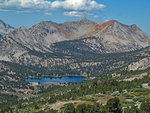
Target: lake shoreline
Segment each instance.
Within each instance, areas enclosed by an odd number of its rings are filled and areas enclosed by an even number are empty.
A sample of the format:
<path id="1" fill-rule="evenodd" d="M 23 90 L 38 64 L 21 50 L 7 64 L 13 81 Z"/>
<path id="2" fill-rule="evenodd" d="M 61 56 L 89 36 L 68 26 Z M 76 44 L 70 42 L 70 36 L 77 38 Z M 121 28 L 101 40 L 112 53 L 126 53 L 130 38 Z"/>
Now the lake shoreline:
<path id="1" fill-rule="evenodd" d="M 78 83 L 86 81 L 86 77 L 84 76 L 65 76 L 61 77 L 48 77 L 34 78 L 29 78 L 25 79 L 25 81 L 31 83 L 29 84 L 33 84 L 42 85 L 40 84 L 44 85 L 46 84 L 57 85 L 66 85 L 67 84 Z"/>

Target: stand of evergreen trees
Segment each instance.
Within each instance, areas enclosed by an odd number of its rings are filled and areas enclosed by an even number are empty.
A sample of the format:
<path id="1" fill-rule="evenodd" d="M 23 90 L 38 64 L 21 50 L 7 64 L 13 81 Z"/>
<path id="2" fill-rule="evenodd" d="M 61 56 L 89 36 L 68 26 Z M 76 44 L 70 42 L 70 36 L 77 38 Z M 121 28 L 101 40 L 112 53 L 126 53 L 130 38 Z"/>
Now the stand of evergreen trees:
<path id="1" fill-rule="evenodd" d="M 119 99 L 117 98 L 113 98 L 109 100 L 108 101 L 106 105 L 101 105 L 97 103 L 96 103 L 93 105 L 91 105 L 81 104 L 76 107 L 71 103 L 66 105 L 64 108 L 64 112 L 63 110 L 62 113 L 150 113 L 150 102 L 143 102 L 140 107 L 141 108 L 135 107 L 137 106 L 132 106 L 129 108 L 124 108 L 122 107 Z"/>

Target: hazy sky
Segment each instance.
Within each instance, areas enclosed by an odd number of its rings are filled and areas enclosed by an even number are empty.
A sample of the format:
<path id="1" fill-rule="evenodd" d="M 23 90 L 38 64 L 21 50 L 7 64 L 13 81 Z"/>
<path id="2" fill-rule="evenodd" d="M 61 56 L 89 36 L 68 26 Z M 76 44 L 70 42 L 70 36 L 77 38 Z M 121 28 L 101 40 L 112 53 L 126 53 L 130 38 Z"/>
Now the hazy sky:
<path id="1" fill-rule="evenodd" d="M 130 25 L 132 24 L 136 24 L 145 32 L 150 35 L 150 0 L 0 0 L 0 19 L 9 24 L 17 28 L 21 26 L 24 26 L 28 28 L 35 24 L 39 23 L 41 21 L 45 21 L 49 20 L 60 23 L 67 21 L 70 21 L 79 20 L 86 17 L 87 18 L 94 21 L 98 22 L 102 22 L 110 20 L 117 20 L 122 23 Z"/>

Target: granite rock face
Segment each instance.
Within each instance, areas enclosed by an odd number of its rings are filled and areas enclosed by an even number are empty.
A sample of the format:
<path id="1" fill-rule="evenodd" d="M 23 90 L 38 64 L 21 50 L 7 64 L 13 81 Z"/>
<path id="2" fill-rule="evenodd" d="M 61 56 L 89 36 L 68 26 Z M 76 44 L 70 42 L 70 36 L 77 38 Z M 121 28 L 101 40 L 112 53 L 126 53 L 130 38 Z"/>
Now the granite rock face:
<path id="1" fill-rule="evenodd" d="M 9 33 L 9 32 L 14 30 L 14 27 L 11 26 L 5 23 L 1 20 L 0 21 L 0 37 L 2 37 L 4 35 Z"/>
<path id="2" fill-rule="evenodd" d="M 54 49 L 55 49 L 60 52 L 63 51 L 65 52 L 63 53 L 74 54 L 80 54 L 78 53 L 80 50 L 80 53 L 99 53 L 97 54 L 104 53 L 116 53 L 133 51 L 139 49 L 144 48 L 150 45 L 150 37 L 147 35 L 135 25 L 128 26 L 120 23 L 114 20 L 112 21 L 111 21 L 103 23 L 95 23 L 88 32 L 79 39 L 77 40 L 66 41 L 53 44 Z M 66 49 L 63 49 L 64 48 Z"/>
<path id="3" fill-rule="evenodd" d="M 114 20 L 103 23 L 96 23 L 91 21 L 87 19 L 83 19 L 83 20 L 71 22 L 67 22 L 62 24 L 55 23 L 50 21 L 40 22 L 41 23 L 35 25 L 28 29 L 24 27 L 22 27 L 13 31 L 8 34 L 3 36 L 0 40 L 0 60 L 14 62 L 18 63 L 22 62 L 26 62 L 26 57 L 29 60 L 37 62 L 41 58 L 31 59 L 34 58 L 33 52 L 50 53 L 52 54 L 56 52 L 56 51 L 61 53 L 70 54 L 85 54 L 83 53 L 94 54 L 109 53 L 124 52 L 133 51 L 139 49 L 144 48 L 150 45 L 150 37 L 145 34 L 142 30 L 135 25 L 130 25 L 132 26 L 125 25 Z"/>
<path id="4" fill-rule="evenodd" d="M 142 70 L 146 69 L 150 67 L 150 57 L 146 57 L 148 58 L 141 59 L 140 61 L 136 62 L 133 63 L 128 66 L 128 70 L 131 71 L 132 70 L 133 71 L 138 70 Z"/>

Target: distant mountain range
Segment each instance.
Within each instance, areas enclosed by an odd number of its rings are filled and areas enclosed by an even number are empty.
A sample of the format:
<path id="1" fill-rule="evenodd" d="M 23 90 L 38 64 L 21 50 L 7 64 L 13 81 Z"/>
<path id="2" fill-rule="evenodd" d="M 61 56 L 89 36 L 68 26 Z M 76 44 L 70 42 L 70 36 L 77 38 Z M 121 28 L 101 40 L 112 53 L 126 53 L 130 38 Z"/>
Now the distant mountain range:
<path id="1" fill-rule="evenodd" d="M 19 28 L 14 30 L 9 26 L 11 29 L 9 33 L 7 31 L 0 39 L 0 90 L 5 93 L 9 91 L 11 93 L 16 93 L 11 88 L 16 88 L 20 89 L 28 87 L 28 84 L 24 80 L 29 77 L 54 76 L 76 75 L 99 76 L 104 76 L 125 68 L 129 70 L 144 69 L 149 67 L 150 47 L 150 37 L 147 35 L 139 28 L 135 25 L 125 25 L 115 20 L 110 21 L 102 23 L 96 23 L 91 21 L 87 19 L 83 19 L 83 20 L 71 22 L 66 22 L 62 24 L 58 24 L 50 21 L 41 22 L 35 25 L 28 29 L 24 27 Z M 3 25 L 8 29 L 8 25 Z M 135 64 L 139 64 L 136 67 Z M 143 62 L 147 62 L 146 64 Z"/>
<path id="2" fill-rule="evenodd" d="M 11 26 L 5 23 L 1 20 L 0 21 L 0 37 L 2 37 L 4 35 L 9 33 L 9 32 L 14 30 L 14 27 Z"/>
<path id="3" fill-rule="evenodd" d="M 33 51 L 45 53 L 49 53 L 60 52 L 60 53 L 73 55 L 74 54 L 92 54 L 111 53 L 122 52 L 133 51 L 139 49 L 144 48 L 150 45 L 150 37 L 147 35 L 139 28 L 135 25 L 128 26 L 114 20 L 103 23 L 96 23 L 91 21 L 87 19 L 83 19 L 83 20 L 71 22 L 67 22 L 62 24 L 58 24 L 50 21 L 40 22 L 41 23 L 35 25 L 28 29 L 24 27 L 22 27 L 13 31 L 8 34 L 3 36 L 0 40 L 0 52 L 1 52 L 0 56 L 0 60 L 10 61 L 14 61 L 19 62 L 20 58 L 27 56 L 25 55 L 31 56 L 30 52 L 28 51 Z M 11 31 L 13 28 L 8 25 L 3 25 L 7 28 L 11 28 Z"/>

